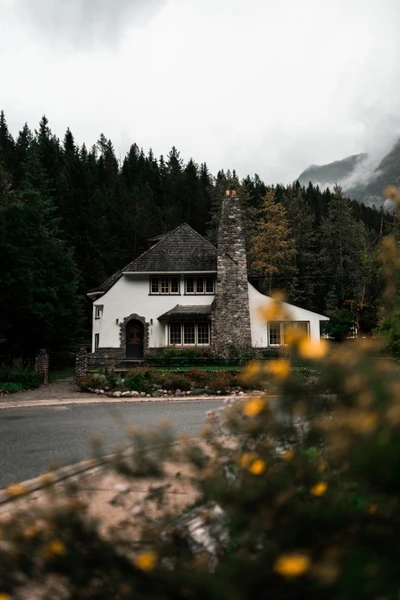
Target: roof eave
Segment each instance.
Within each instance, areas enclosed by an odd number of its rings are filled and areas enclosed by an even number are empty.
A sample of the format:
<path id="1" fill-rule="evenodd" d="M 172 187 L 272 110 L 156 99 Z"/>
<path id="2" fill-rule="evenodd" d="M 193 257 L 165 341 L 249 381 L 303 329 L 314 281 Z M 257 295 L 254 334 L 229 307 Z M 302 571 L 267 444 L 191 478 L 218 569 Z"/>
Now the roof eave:
<path id="1" fill-rule="evenodd" d="M 137 270 L 139 271 L 123 271 L 122 274 L 124 275 L 128 275 L 141 274 L 148 275 L 177 274 L 182 274 L 180 273 L 187 274 L 185 273 L 192 274 L 216 274 L 218 270 L 189 270 L 185 271 L 181 270 L 173 271 L 169 270 L 157 271 L 143 271 Z"/>

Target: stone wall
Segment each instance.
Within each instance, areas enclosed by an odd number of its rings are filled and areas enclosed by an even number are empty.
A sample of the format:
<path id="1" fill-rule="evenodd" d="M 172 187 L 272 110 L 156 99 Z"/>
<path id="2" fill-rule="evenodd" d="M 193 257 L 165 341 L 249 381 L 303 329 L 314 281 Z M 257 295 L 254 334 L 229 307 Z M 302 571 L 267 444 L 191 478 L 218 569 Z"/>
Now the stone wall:
<path id="1" fill-rule="evenodd" d="M 217 276 L 216 295 L 212 308 L 211 340 L 213 348 L 220 354 L 225 354 L 231 349 L 238 351 L 251 349 L 251 335 L 248 288 L 247 263 L 244 232 L 241 215 L 240 199 L 235 191 L 227 191 L 222 203 L 221 215 L 218 236 Z"/>
<path id="2" fill-rule="evenodd" d="M 42 384 L 47 385 L 49 381 L 49 357 L 47 351 L 44 349 L 40 349 L 38 353 L 35 358 L 35 370 L 42 375 Z"/>
<path id="3" fill-rule="evenodd" d="M 75 361 L 75 381 L 79 381 L 83 379 L 87 376 L 88 372 L 88 354 L 85 348 L 83 348 L 76 354 Z"/>

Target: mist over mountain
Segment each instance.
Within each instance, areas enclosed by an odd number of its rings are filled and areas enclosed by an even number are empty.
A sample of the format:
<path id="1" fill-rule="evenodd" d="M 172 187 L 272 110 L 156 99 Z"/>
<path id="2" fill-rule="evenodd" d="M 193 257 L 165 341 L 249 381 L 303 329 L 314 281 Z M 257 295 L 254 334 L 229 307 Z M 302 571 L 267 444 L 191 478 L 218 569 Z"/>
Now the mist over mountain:
<path id="1" fill-rule="evenodd" d="M 400 181 L 400 138 L 384 157 L 372 157 L 365 153 L 353 155 L 325 165 L 312 165 L 302 172 L 297 179 L 302 185 L 307 186 L 311 180 L 313 185 L 317 185 L 322 189 L 331 188 L 336 184 L 340 185 L 349 197 L 363 203 L 368 206 L 374 205 L 381 206 L 385 201 L 384 191 L 386 186 L 391 185 L 400 186 Z"/>

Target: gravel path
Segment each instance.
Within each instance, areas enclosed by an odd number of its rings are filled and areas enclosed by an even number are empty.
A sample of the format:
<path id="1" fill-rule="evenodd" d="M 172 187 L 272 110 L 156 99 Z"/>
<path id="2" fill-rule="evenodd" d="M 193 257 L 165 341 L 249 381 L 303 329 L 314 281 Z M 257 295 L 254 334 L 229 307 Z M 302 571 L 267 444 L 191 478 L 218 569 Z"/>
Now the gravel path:
<path id="1" fill-rule="evenodd" d="M 72 377 L 53 382 L 46 386 L 42 386 L 36 389 L 10 394 L 0 395 L 0 403 L 5 402 L 15 401 L 52 400 L 79 399 L 89 398 L 93 399 L 94 395 L 90 393 L 81 392 L 77 387 Z"/>

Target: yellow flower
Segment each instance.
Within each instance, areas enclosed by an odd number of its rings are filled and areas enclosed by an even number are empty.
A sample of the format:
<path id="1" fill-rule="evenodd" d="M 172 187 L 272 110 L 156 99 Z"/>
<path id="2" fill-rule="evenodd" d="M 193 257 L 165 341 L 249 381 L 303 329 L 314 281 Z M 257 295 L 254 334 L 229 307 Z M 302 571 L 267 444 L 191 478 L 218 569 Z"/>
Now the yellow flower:
<path id="1" fill-rule="evenodd" d="M 316 359 L 323 358 L 327 353 L 329 348 L 328 343 L 324 340 L 313 340 L 306 338 L 300 342 L 299 347 L 299 353 L 301 357 L 308 359 Z"/>
<path id="2" fill-rule="evenodd" d="M 28 489 L 22 484 L 18 483 L 10 486 L 6 489 L 7 493 L 11 496 L 15 496 L 15 497 L 23 495 L 27 493 Z"/>
<path id="3" fill-rule="evenodd" d="M 375 504 L 374 504 L 370 505 L 370 506 L 368 510 L 369 514 L 375 514 L 378 508 L 379 507 Z"/>
<path id="4" fill-rule="evenodd" d="M 146 571 L 151 571 L 155 567 L 157 560 L 157 556 L 154 552 L 148 551 L 150 552 L 144 552 L 138 555 L 134 562 L 135 566 L 140 569 Z"/>
<path id="5" fill-rule="evenodd" d="M 247 401 L 242 407 L 242 413 L 248 417 L 252 417 L 258 415 L 263 409 L 267 403 L 266 399 L 259 397 L 258 398 L 254 398 Z"/>
<path id="6" fill-rule="evenodd" d="M 288 554 L 282 555 L 277 559 L 274 565 L 274 571 L 283 577 L 292 578 L 301 576 L 309 570 L 311 565 L 311 561 L 307 555 L 299 553 Z"/>
<path id="7" fill-rule="evenodd" d="M 325 482 L 320 482 L 316 484 L 311 488 L 310 493 L 315 496 L 322 496 L 326 491 L 329 485 Z"/>
<path id="8" fill-rule="evenodd" d="M 292 449 L 288 449 L 290 450 L 286 450 L 282 456 L 282 459 L 286 461 L 289 461 L 293 459 L 295 453 L 294 452 Z"/>
<path id="9" fill-rule="evenodd" d="M 256 459 L 251 465 L 249 469 L 250 472 L 255 475 L 259 475 L 263 473 L 266 469 L 266 465 L 264 461 L 260 459 Z"/>
<path id="10" fill-rule="evenodd" d="M 66 549 L 65 548 L 64 544 L 59 540 L 55 539 L 50 542 L 49 543 L 44 552 L 44 554 L 47 558 L 51 558 L 65 554 Z"/>
<path id="11" fill-rule="evenodd" d="M 247 469 L 252 462 L 255 461 L 258 457 L 256 453 L 254 452 L 250 452 L 248 453 L 244 453 L 240 458 L 240 466 Z"/>
<path id="12" fill-rule="evenodd" d="M 307 339 L 306 337 L 306 333 L 300 329 L 297 328 L 292 326 L 288 326 L 285 330 L 284 337 L 286 345 L 287 343 L 289 346 L 293 346 L 299 343 L 305 339 Z"/>
<path id="13" fill-rule="evenodd" d="M 11 598 L 8 594 L 4 593 L 0 593 L 0 600 L 11 600 Z"/>
<path id="14" fill-rule="evenodd" d="M 290 364 L 287 360 L 283 359 L 279 359 L 268 362 L 265 367 L 265 372 L 271 374 L 280 379 L 285 379 L 290 372 Z"/>

